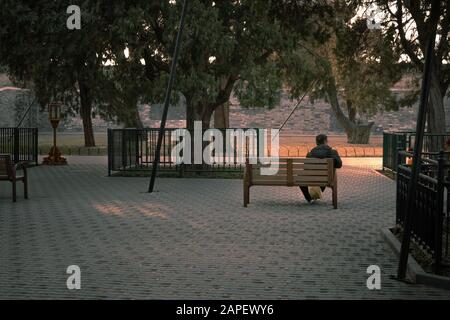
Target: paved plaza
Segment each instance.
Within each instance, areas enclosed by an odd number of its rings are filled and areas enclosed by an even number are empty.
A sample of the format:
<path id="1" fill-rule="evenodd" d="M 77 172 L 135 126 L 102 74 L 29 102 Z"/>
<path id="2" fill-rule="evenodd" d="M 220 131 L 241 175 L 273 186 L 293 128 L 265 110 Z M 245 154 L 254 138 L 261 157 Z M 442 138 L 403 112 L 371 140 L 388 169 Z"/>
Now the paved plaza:
<path id="1" fill-rule="evenodd" d="M 348 163 L 339 173 L 339 210 L 332 210 L 330 190 L 326 192 L 324 201 L 311 205 L 306 203 L 297 188 L 273 187 L 252 187 L 249 208 L 242 207 L 242 181 L 205 179 L 157 179 L 157 193 L 146 194 L 148 178 L 108 177 L 104 157 L 94 161 L 84 162 L 69 158 L 71 165 L 64 167 L 37 167 L 30 169 L 30 200 L 22 200 L 22 191 L 16 204 L 10 201 L 10 186 L 3 182 L 0 186 L 0 299 L 22 298 L 203 299 L 373 299 L 450 298 L 450 292 L 420 285 L 409 285 L 389 279 L 396 271 L 398 260 L 381 238 L 380 229 L 393 225 L 395 212 L 395 183 L 365 166 L 355 166 L 356 162 Z M 368 265 L 379 265 L 382 272 L 382 290 L 370 291 L 366 286 Z M 66 267 L 77 264 L 81 269 L 81 290 L 68 290 L 66 286 Z"/>

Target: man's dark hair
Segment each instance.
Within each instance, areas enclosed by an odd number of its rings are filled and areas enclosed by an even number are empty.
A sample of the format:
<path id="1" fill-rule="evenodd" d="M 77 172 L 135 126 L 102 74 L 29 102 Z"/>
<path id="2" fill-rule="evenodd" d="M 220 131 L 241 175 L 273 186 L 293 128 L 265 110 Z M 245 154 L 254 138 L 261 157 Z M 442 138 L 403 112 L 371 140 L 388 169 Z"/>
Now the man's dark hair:
<path id="1" fill-rule="evenodd" d="M 327 143 L 327 135 L 323 134 L 320 134 L 316 136 L 316 144 L 318 145 L 322 145 L 326 143 Z"/>

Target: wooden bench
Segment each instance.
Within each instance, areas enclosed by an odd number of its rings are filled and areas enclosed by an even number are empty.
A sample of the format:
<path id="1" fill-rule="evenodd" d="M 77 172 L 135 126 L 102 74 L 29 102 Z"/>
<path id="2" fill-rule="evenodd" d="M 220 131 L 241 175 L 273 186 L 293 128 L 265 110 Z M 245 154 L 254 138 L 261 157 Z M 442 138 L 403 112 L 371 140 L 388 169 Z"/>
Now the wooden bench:
<path id="1" fill-rule="evenodd" d="M 243 185 L 244 193 L 244 208 L 250 203 L 250 187 L 255 186 L 273 186 L 302 187 L 310 187 L 314 186 L 321 187 L 328 187 L 332 189 L 332 200 L 334 209 L 337 209 L 337 176 L 334 166 L 333 159 L 294 158 L 280 158 L 278 163 L 279 167 L 278 173 L 274 175 L 261 175 L 260 169 L 264 167 L 268 168 L 270 165 L 256 164 L 251 164 L 247 158 L 244 176 L 244 181 Z"/>
<path id="2" fill-rule="evenodd" d="M 25 199 L 28 199 L 28 188 L 27 173 L 25 164 L 21 163 L 14 165 L 9 154 L 0 154 L 0 181 L 8 181 L 12 183 L 12 192 L 13 202 L 16 202 L 16 181 L 22 181 L 24 185 L 24 195 Z M 17 175 L 17 171 L 20 167 L 23 172 L 21 175 Z"/>

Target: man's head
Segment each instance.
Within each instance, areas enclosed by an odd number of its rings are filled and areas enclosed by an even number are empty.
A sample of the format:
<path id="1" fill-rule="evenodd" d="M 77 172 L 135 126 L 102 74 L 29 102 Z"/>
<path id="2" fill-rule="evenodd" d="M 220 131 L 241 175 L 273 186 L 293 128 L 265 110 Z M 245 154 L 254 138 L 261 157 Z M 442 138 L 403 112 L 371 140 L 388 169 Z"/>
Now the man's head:
<path id="1" fill-rule="evenodd" d="M 327 135 L 323 134 L 320 134 L 316 136 L 316 144 L 319 145 L 324 145 L 328 143 L 327 139 Z"/>

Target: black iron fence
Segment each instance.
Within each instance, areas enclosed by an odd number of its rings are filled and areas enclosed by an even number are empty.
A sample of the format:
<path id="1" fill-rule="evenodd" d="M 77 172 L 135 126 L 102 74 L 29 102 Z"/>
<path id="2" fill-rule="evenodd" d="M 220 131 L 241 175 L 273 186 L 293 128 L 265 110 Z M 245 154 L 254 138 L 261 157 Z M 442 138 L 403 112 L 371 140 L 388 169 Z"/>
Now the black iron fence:
<path id="1" fill-rule="evenodd" d="M 396 171 L 398 160 L 397 161 L 399 151 L 403 151 L 407 150 L 406 148 L 407 138 L 406 133 L 393 133 L 383 132 L 383 169 L 388 169 L 392 171 Z"/>
<path id="2" fill-rule="evenodd" d="M 436 273 L 439 273 L 444 252 L 443 247 L 445 241 L 445 256 L 448 257 L 449 235 L 450 187 L 450 181 L 448 177 L 449 166 L 446 153 L 440 152 L 432 155 L 439 160 L 430 159 L 428 152 L 420 161 L 421 167 L 416 193 L 414 196 L 415 200 L 411 215 L 412 235 L 414 240 L 424 251 L 432 256 Z M 408 189 L 411 173 L 411 166 L 407 163 L 407 159 L 412 157 L 413 153 L 402 151 L 398 153 L 397 182 L 397 197 L 396 220 L 397 225 L 403 226 L 406 205 L 407 201 Z"/>
<path id="3" fill-rule="evenodd" d="M 14 163 L 25 162 L 37 165 L 38 163 L 38 128 L 0 128 L 0 153 L 11 154 Z"/>
<path id="4" fill-rule="evenodd" d="M 392 171 L 396 171 L 398 160 L 398 151 L 412 151 L 414 147 L 416 134 L 413 132 L 383 132 L 383 169 L 388 169 Z M 423 152 L 428 154 L 428 156 L 437 160 L 437 155 L 440 150 L 450 150 L 450 145 L 447 146 L 446 144 L 450 137 L 450 132 L 445 134 L 424 134 Z"/>
<path id="5" fill-rule="evenodd" d="M 155 128 L 133 129 L 108 129 L 108 173 L 110 176 L 113 172 L 148 171 L 153 164 L 159 131 L 159 129 Z M 222 141 L 224 149 L 223 156 L 214 158 L 214 162 L 206 165 L 178 165 L 175 158 L 172 154 L 173 149 L 179 142 L 175 134 L 176 128 L 169 128 L 164 131 L 160 158 L 159 171 L 177 172 L 180 176 L 185 172 L 193 171 L 198 172 L 203 171 L 214 172 L 221 171 L 242 172 L 245 166 L 245 158 L 240 157 L 243 154 L 249 154 L 251 148 L 260 155 L 260 149 L 265 148 L 270 142 L 260 141 L 261 129 L 253 129 L 249 128 L 241 129 L 215 129 L 221 131 L 224 137 L 226 137 L 226 130 L 242 130 L 244 134 L 250 132 L 255 133 L 256 139 L 256 143 L 251 143 L 251 135 L 247 136 L 241 147 L 244 150 L 239 150 L 234 148 L 232 153 L 226 152 L 226 140 Z M 233 145 L 238 145 L 237 136 L 233 142 Z M 194 133 L 192 133 L 192 142 L 194 138 Z"/>

